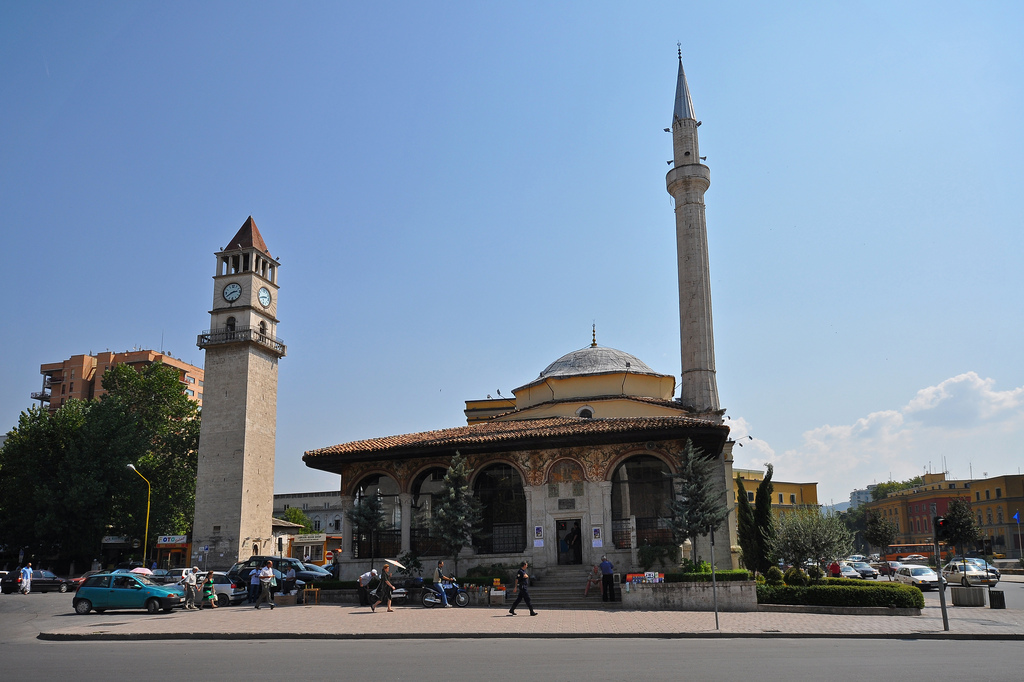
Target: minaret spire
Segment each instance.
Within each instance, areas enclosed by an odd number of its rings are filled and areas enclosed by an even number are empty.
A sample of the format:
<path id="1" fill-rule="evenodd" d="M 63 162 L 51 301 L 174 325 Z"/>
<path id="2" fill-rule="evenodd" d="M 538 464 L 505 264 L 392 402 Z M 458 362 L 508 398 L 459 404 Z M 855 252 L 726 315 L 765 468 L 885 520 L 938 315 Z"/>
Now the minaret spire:
<path id="1" fill-rule="evenodd" d="M 672 128 L 674 155 L 673 166 L 666 178 L 668 192 L 673 196 L 675 206 L 679 291 L 681 353 L 680 402 L 700 412 L 720 410 L 715 368 L 711 296 L 704 195 L 710 184 L 710 169 L 701 163 L 697 132 L 700 122 L 696 120 L 682 62 L 680 45 L 678 50 L 679 62 Z"/>

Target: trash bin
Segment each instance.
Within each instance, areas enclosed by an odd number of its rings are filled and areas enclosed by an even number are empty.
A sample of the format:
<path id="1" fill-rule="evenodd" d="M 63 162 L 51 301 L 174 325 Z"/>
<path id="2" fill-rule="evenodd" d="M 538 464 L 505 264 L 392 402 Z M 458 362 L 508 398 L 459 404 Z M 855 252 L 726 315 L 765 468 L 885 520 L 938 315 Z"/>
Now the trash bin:
<path id="1" fill-rule="evenodd" d="M 1001 590 L 989 590 L 989 600 L 991 609 L 1005 609 L 1005 593 Z"/>

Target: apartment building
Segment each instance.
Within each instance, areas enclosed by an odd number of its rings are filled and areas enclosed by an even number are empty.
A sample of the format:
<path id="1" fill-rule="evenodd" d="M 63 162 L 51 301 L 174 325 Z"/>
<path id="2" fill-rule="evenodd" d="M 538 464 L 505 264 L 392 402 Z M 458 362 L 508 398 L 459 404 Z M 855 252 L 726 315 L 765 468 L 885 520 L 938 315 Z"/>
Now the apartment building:
<path id="1" fill-rule="evenodd" d="M 118 353 L 108 351 L 95 354 L 75 355 L 64 361 L 42 364 L 39 369 L 43 377 L 42 389 L 31 394 L 31 400 L 39 400 L 41 405 L 46 403 L 51 411 L 55 411 L 69 399 L 91 400 L 100 398 L 105 392 L 102 386 L 102 375 L 109 367 L 120 364 L 127 364 L 138 369 L 159 362 L 177 370 L 184 393 L 201 407 L 204 381 L 204 370 L 165 353 L 151 350 L 132 350 Z"/>

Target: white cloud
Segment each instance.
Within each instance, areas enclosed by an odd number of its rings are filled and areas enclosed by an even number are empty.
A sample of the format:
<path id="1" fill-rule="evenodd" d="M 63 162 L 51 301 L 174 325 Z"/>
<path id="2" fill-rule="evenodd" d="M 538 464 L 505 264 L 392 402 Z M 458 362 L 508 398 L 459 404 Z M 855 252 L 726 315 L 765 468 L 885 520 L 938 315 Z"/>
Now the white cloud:
<path id="1" fill-rule="evenodd" d="M 901 409 L 876 411 L 845 425 L 824 425 L 804 432 L 799 446 L 785 449 L 779 454 L 767 443 L 758 440 L 746 441 L 752 449 L 734 453 L 738 466 L 759 465 L 771 461 L 775 466 L 777 479 L 791 481 L 818 481 L 820 503 L 846 501 L 852 490 L 892 478 L 899 480 L 920 474 L 930 463 L 932 471 L 943 471 L 944 462 L 952 478 L 1013 473 L 1024 464 L 1024 387 L 1003 391 L 994 390 L 994 379 L 983 379 L 973 372 L 967 372 L 921 390 Z M 745 438 L 751 429 L 746 419 L 734 418 L 729 422 L 734 438 Z"/>

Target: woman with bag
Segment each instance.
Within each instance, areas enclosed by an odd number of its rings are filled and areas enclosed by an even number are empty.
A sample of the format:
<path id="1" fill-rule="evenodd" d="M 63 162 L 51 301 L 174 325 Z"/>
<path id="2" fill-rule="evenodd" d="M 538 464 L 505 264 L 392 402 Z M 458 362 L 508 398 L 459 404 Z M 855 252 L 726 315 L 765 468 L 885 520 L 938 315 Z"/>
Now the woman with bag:
<path id="1" fill-rule="evenodd" d="M 217 603 L 214 585 L 214 575 L 212 571 L 207 573 L 202 586 L 202 600 L 200 606 L 200 610 L 208 602 L 211 608 L 217 608 Z"/>

